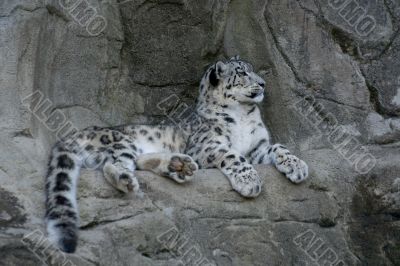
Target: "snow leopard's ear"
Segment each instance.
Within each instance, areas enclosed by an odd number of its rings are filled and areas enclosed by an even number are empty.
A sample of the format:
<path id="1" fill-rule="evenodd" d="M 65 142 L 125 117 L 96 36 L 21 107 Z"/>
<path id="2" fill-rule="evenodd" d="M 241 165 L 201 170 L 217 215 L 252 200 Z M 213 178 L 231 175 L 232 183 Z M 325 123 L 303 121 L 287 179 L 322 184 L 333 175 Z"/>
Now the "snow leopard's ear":
<path id="1" fill-rule="evenodd" d="M 232 57 L 231 56 L 230 61 L 236 61 L 240 60 L 240 56 L 238 55 L 236 55 Z"/>
<path id="2" fill-rule="evenodd" d="M 226 75 L 228 69 L 227 65 L 223 62 L 221 61 L 217 61 L 219 62 L 216 62 L 213 68 L 210 73 L 209 77 L 209 81 L 211 85 L 215 87 L 218 86 L 219 81 L 222 77 Z"/>

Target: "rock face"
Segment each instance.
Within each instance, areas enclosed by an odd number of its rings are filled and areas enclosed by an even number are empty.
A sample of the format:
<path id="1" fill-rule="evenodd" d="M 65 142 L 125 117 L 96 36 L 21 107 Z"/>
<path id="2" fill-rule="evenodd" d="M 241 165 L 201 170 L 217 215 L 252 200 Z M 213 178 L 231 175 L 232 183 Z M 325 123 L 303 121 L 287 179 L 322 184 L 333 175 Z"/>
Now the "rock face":
<path id="1" fill-rule="evenodd" d="M 400 6 L 396 0 L 368 1 L 253 0 L 249 1 L 181 0 L 47 0 L 2 0 L 0 4 L 0 139 L 2 152 L 0 156 L 0 265 L 216 265 L 400 265 L 400 70 Z M 141 198 L 124 196 L 107 185 L 99 173 L 83 171 L 78 192 L 81 221 L 80 241 L 77 253 L 68 256 L 49 246 L 44 234 L 44 172 L 49 149 L 66 125 L 82 128 L 92 125 L 115 125 L 129 123 L 170 123 L 171 114 L 156 107 L 159 102 L 172 95 L 191 109 L 197 93 L 197 85 L 207 64 L 236 54 L 253 63 L 257 71 L 267 82 L 267 97 L 261 108 L 275 141 L 285 144 L 308 163 L 311 171 L 309 180 L 298 186 L 291 184 L 271 167 L 259 165 L 258 169 L 265 182 L 261 196 L 253 200 L 241 199 L 217 170 L 201 170 L 192 183 L 182 186 L 145 172 L 138 173 L 145 196 Z"/>

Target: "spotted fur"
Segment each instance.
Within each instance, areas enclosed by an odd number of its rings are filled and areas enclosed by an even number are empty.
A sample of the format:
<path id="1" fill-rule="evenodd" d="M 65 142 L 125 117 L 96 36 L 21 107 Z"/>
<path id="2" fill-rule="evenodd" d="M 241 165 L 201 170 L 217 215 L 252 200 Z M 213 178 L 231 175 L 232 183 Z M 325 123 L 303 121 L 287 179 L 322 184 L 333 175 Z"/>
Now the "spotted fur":
<path id="1" fill-rule="evenodd" d="M 50 159 L 46 181 L 46 217 L 49 236 L 64 252 L 74 252 L 77 245 L 79 220 L 76 197 L 77 181 L 80 167 L 97 168 L 102 169 L 105 179 L 117 189 L 125 193 L 132 192 L 140 193 L 139 185 L 134 173 L 136 169 L 152 171 L 157 174 L 171 179 L 179 183 L 190 181 L 197 168 L 219 168 L 229 180 L 233 189 L 245 197 L 256 197 L 260 192 L 263 183 L 253 166 L 255 164 L 272 164 L 292 182 L 299 183 L 308 177 L 308 168 L 306 164 L 288 151 L 282 144 L 270 144 L 269 133 L 262 120 L 257 104 L 263 100 L 265 83 L 253 70 L 250 64 L 235 57 L 225 62 L 219 61 L 208 68 L 200 82 L 200 91 L 195 112 L 189 124 L 170 126 L 127 125 L 110 128 L 91 127 L 75 133 L 55 145 Z"/>

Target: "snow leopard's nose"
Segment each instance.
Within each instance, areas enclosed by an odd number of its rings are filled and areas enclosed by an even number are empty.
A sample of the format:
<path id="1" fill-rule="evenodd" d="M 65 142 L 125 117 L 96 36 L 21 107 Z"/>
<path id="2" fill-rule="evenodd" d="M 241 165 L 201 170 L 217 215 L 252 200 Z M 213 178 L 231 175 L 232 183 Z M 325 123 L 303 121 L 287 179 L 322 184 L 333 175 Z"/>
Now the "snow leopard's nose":
<path id="1" fill-rule="evenodd" d="M 264 89 L 265 87 L 265 82 L 260 82 L 259 80 L 258 84 L 260 87 Z"/>

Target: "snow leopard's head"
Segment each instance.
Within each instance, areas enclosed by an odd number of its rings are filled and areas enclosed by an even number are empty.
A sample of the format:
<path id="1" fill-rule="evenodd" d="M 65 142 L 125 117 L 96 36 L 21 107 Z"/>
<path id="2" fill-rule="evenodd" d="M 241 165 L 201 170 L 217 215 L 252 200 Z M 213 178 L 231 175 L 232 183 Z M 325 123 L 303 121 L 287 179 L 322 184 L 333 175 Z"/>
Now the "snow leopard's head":
<path id="1" fill-rule="evenodd" d="M 253 71 L 252 65 L 246 61 L 240 60 L 238 56 L 236 56 L 225 62 L 219 61 L 208 68 L 202 79 L 200 87 L 200 96 L 206 98 L 205 101 L 216 101 L 219 103 L 234 103 L 234 102 L 247 104 L 261 102 L 264 97 L 265 81 Z"/>

